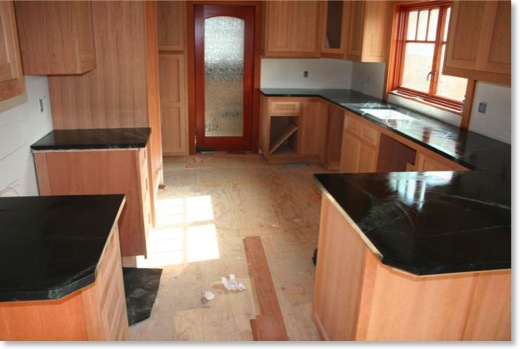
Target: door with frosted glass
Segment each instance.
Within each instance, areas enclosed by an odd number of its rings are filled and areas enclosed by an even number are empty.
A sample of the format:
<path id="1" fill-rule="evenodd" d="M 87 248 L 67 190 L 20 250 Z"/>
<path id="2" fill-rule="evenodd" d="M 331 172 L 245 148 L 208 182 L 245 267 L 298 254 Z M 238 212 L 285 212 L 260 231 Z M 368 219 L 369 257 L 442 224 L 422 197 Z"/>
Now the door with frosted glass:
<path id="1" fill-rule="evenodd" d="M 197 151 L 238 151 L 251 150 L 253 81 L 254 67 L 254 28 L 255 8 L 250 6 L 210 5 L 196 5 L 194 10 L 195 18 L 195 70 L 196 98 L 196 145 Z"/>

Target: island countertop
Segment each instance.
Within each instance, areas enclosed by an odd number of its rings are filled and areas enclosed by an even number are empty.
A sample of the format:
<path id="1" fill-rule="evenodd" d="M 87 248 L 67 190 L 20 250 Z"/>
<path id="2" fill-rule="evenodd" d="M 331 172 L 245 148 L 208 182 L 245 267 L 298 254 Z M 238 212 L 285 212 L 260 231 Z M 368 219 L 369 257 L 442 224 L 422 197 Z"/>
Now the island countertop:
<path id="1" fill-rule="evenodd" d="M 148 142 L 151 132 L 151 128 L 115 128 L 111 129 L 81 129 L 59 130 L 53 130 L 36 142 L 30 147 L 34 151 L 59 150 L 77 150 L 100 149 L 144 148 Z"/>
<path id="2" fill-rule="evenodd" d="M 328 198 L 353 222 L 359 235 L 384 264 L 418 275 L 426 275 L 502 269 L 511 269 L 511 182 L 510 173 L 506 174 L 489 171 L 477 171 L 461 172 L 445 171 L 439 172 L 396 172 L 373 174 L 316 174 L 315 178 Z"/>
<path id="3" fill-rule="evenodd" d="M 50 196 L 28 197 L 12 197 L 0 198 L 0 301 L 40 300 L 59 299 L 94 282 L 97 274 L 97 266 L 110 233 L 120 214 L 125 200 L 124 195 L 110 195 Z"/>

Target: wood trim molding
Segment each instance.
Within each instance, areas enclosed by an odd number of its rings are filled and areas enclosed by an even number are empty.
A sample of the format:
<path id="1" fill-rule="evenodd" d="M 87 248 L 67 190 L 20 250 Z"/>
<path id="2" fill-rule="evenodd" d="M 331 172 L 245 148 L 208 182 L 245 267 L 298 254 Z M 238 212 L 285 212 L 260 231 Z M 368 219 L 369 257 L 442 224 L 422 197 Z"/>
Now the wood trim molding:
<path id="1" fill-rule="evenodd" d="M 461 121 L 460 128 L 464 130 L 468 130 L 471 118 L 472 106 L 473 104 L 475 88 L 476 84 L 476 80 L 468 79 L 466 89 L 465 98 L 463 106 L 462 117 Z"/>

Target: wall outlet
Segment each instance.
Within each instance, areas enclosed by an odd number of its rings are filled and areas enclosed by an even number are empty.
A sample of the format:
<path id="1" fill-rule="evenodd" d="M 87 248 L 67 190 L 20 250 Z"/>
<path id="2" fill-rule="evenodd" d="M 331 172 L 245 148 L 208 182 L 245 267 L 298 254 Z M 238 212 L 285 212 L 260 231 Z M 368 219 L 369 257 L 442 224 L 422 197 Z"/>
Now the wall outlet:
<path id="1" fill-rule="evenodd" d="M 303 73 L 303 77 L 306 78 L 308 77 L 308 71 L 304 71 Z"/>
<path id="2" fill-rule="evenodd" d="M 478 112 L 481 113 L 485 114 L 487 110 L 487 103 L 483 102 L 480 102 L 478 106 Z"/>
<path id="3" fill-rule="evenodd" d="M 40 113 L 43 113 L 44 111 L 44 105 L 43 98 L 40 98 L 39 101 L 39 107 Z"/>

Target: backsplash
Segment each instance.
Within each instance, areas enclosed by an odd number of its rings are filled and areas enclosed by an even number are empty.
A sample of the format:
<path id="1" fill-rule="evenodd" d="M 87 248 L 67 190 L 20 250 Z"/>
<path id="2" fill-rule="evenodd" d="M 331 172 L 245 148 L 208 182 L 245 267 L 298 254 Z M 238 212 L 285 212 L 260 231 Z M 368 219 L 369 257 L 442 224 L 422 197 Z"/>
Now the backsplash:
<path id="1" fill-rule="evenodd" d="M 8 100 L 0 102 L 0 196 L 17 196 L 38 195 L 38 190 L 32 154 L 30 150 L 30 145 L 52 130 L 52 120 L 47 77 L 33 76 L 25 76 L 26 93 Z M 42 100 L 43 112 L 40 108 L 40 98 Z"/>

